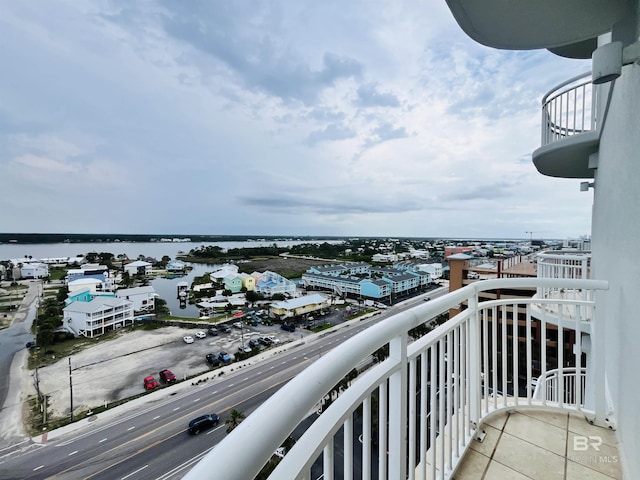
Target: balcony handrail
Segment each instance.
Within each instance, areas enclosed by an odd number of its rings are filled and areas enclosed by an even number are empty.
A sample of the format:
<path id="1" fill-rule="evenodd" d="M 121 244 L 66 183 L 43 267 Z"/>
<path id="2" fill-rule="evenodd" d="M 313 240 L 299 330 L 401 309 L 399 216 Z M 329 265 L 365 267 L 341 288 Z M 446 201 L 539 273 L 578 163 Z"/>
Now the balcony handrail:
<path id="1" fill-rule="evenodd" d="M 597 89 L 593 88 L 590 79 L 591 72 L 586 72 L 575 76 L 559 84 L 545 94 L 542 100 L 542 133 L 541 144 L 544 146 L 562 139 L 585 132 L 593 131 L 597 128 L 596 119 L 596 97 Z"/>
<path id="2" fill-rule="evenodd" d="M 418 349 L 431 352 L 431 362 L 436 360 L 436 350 L 442 352 L 459 342 L 472 348 L 468 351 L 453 351 L 456 356 L 465 356 L 466 361 L 457 366 L 438 360 L 440 378 L 451 378 L 452 370 L 463 379 L 446 386 L 448 393 L 457 387 L 466 390 L 455 395 L 469 394 L 461 404 L 451 395 L 439 400 L 441 407 L 447 402 L 446 412 L 465 409 L 466 415 L 477 427 L 481 414 L 498 408 L 498 401 L 492 391 L 505 384 L 506 372 L 496 372 L 496 352 L 490 361 L 484 345 L 484 354 L 476 348 L 472 339 L 487 338 L 487 315 L 497 319 L 499 315 L 497 303 L 477 303 L 478 293 L 489 290 L 541 288 L 607 290 L 608 282 L 600 280 L 541 278 L 511 278 L 482 280 L 397 314 L 371 327 L 328 352 L 283 386 L 249 416 L 190 471 L 185 478 L 192 479 L 208 478 L 207 474 L 214 470 L 219 477 L 233 479 L 252 479 L 269 460 L 276 449 L 316 407 L 317 403 L 361 361 L 386 344 L 390 347 L 390 357 L 361 375 L 322 415 L 322 422 L 314 422 L 310 428 L 314 434 L 301 438 L 295 446 L 295 454 L 285 456 L 275 472 L 303 472 L 314 462 L 319 451 L 329 448 L 323 442 L 342 427 L 347 430 L 351 424 L 348 418 L 366 397 L 388 380 L 390 385 L 380 394 L 389 395 L 389 411 L 395 415 L 398 409 L 403 411 L 407 396 L 396 398 L 397 383 L 407 376 L 407 368 L 416 368 L 413 356 Z M 450 309 L 457 309 L 467 302 L 469 307 L 407 348 L 407 332 Z M 391 450 L 388 467 L 396 475 L 406 467 L 401 454 L 405 446 L 394 445 L 400 452 Z M 463 439 L 455 447 L 456 452 L 466 449 L 471 433 L 469 425 L 461 425 Z M 403 444 L 401 432 L 388 431 L 390 446 L 395 441 Z M 501 303 L 514 306 L 532 299 L 504 299 Z M 479 385 L 480 371 L 487 373 L 484 385 Z M 442 429 L 446 419 L 441 408 L 439 421 Z M 307 474 L 296 474 L 287 478 L 309 478 Z M 559 318 L 559 326 L 571 323 L 568 319 Z M 326 467 L 332 469 L 332 453 L 328 457 Z M 526 353 L 530 365 L 531 351 L 527 346 Z M 594 303 L 577 300 L 573 302 L 585 305 Z M 530 385 L 532 376 L 529 369 L 526 376 Z M 400 429 L 407 422 L 395 422 Z M 465 372 L 466 364 L 475 372 Z M 507 342 L 505 328 L 501 334 Z M 519 372 L 514 360 L 515 376 Z M 485 320 L 478 319 L 482 310 Z M 233 461 L 240 454 L 243 460 Z M 432 394 L 437 393 L 432 382 Z M 453 468 L 449 457 L 448 468 Z M 481 356 L 485 361 L 480 365 Z"/>

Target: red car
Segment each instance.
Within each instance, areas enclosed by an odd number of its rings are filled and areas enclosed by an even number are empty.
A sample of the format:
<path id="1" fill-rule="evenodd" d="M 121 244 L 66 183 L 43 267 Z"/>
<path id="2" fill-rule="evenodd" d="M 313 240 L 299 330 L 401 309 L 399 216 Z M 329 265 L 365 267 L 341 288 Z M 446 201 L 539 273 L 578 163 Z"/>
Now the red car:
<path id="1" fill-rule="evenodd" d="M 175 376 L 170 370 L 166 369 L 159 372 L 160 380 L 164 383 L 169 383 L 177 381 Z"/>
<path id="2" fill-rule="evenodd" d="M 155 378 L 152 376 L 148 376 L 144 378 L 143 382 L 145 390 L 152 390 L 158 387 L 159 385 Z"/>

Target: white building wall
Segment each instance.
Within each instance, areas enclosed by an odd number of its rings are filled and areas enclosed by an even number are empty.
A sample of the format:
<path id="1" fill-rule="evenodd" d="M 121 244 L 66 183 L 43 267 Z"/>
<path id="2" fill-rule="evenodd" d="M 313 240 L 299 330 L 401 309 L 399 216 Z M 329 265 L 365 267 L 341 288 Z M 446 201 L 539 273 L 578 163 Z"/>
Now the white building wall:
<path id="1" fill-rule="evenodd" d="M 640 238 L 640 87 L 640 65 L 623 66 L 623 75 L 615 82 L 611 104 L 601 138 L 598 167 L 596 172 L 592 224 L 592 278 L 609 280 L 610 290 L 599 294 L 597 313 L 598 335 L 605 335 L 607 380 L 616 410 L 618 436 L 626 453 L 623 463 L 628 464 L 628 471 L 640 472 L 640 456 L 631 454 L 640 451 L 640 416 L 638 412 L 638 399 L 640 395 L 640 375 L 637 368 L 640 363 L 640 349 L 637 344 L 640 337 L 640 310 L 637 299 L 640 286 L 640 269 L 633 259 L 637 253 L 637 245 Z M 610 88 L 611 83 L 602 90 Z"/>

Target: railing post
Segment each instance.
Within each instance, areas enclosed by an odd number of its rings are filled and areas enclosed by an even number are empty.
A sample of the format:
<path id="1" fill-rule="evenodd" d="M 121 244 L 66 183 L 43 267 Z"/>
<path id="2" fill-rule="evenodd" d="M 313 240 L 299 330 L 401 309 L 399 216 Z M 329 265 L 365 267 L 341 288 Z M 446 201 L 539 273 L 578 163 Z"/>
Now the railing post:
<path id="1" fill-rule="evenodd" d="M 470 387 L 470 417 L 471 427 L 474 431 L 478 425 L 480 414 L 480 407 L 481 385 L 480 374 L 481 372 L 480 345 L 481 338 L 480 331 L 477 292 L 474 295 L 468 299 L 468 309 L 472 312 L 469 317 L 470 333 L 469 345 L 468 376 Z"/>
<path id="2" fill-rule="evenodd" d="M 389 405 L 389 456 L 388 460 L 389 478 L 393 480 L 406 480 L 406 468 L 407 450 L 406 445 L 407 435 L 407 338 L 404 332 L 400 336 L 393 339 L 389 342 L 390 356 L 399 368 L 390 376 L 388 397 Z"/>

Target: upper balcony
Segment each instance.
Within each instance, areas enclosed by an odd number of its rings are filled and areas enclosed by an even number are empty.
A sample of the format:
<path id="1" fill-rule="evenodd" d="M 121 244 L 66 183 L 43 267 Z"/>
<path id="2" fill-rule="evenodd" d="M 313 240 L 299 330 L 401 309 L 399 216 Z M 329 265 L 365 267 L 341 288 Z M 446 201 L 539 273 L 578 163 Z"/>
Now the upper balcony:
<path id="1" fill-rule="evenodd" d="M 554 278 L 510 278 L 480 281 L 382 320 L 328 352 L 289 382 L 247 418 L 187 474 L 186 479 L 209 479 L 212 471 L 220 478 L 249 480 L 253 478 L 322 480 L 363 478 L 370 479 L 422 479 L 481 478 L 494 467 L 493 478 L 506 478 L 509 469 L 531 478 L 587 478 L 597 478 L 598 471 L 617 479 L 620 474 L 614 432 L 593 426 L 592 422 L 614 427 L 607 399 L 603 365 L 595 361 L 601 358 L 606 344 L 593 331 L 596 290 L 607 290 L 606 281 Z M 566 298 L 541 298 L 521 297 L 480 301 L 486 291 L 519 289 L 567 289 L 585 293 Z M 536 312 L 560 311 L 569 305 L 573 313 L 552 324 Z M 285 442 L 295 443 L 281 460 L 273 453 Z M 445 323 L 436 326 L 442 315 L 469 305 Z M 605 444 L 592 451 L 585 439 L 597 438 Z"/>
<path id="2" fill-rule="evenodd" d="M 566 178 L 594 178 L 594 166 L 590 163 L 590 156 L 599 150 L 599 134 L 596 113 L 597 100 L 596 95 L 598 89 L 593 87 L 591 80 L 591 72 L 574 77 L 556 86 L 542 98 L 542 136 L 541 147 L 533 151 L 533 162 L 540 173 L 548 176 Z"/>

